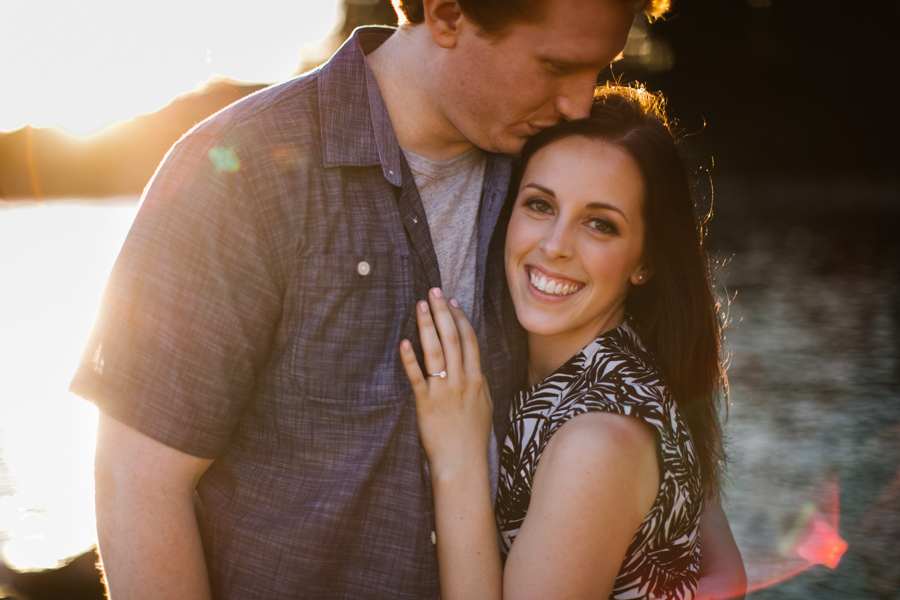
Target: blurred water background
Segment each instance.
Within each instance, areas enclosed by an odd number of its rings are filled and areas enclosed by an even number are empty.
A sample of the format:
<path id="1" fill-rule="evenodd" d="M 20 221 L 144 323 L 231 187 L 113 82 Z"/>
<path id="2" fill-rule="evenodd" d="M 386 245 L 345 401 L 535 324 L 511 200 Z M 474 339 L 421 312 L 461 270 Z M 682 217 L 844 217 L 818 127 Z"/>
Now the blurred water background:
<path id="1" fill-rule="evenodd" d="M 733 460 L 726 507 L 755 592 L 750 598 L 847 599 L 900 598 L 900 349 L 900 185 L 818 180 L 812 181 L 771 180 L 760 183 L 726 183 L 716 187 L 716 215 L 711 224 L 710 247 L 725 265 L 720 271 L 724 289 L 732 296 L 728 340 L 733 356 L 730 371 L 732 394 L 728 420 Z M 807 541 L 806 553 L 797 532 L 814 509 L 819 521 L 831 522 L 848 548 L 834 569 L 812 563 L 834 561 L 842 545 L 825 530 Z M 805 572 L 777 585 L 780 580 L 808 567 Z"/>
<path id="2" fill-rule="evenodd" d="M 57 560 L 79 553 L 93 543 L 93 453 L 97 414 L 95 408 L 66 391 L 95 312 L 106 279 L 136 211 L 136 198 L 131 197 L 112 202 L 0 203 L 0 425 L 0 538 L 8 563 L 21 568 L 47 568 L 57 566 Z"/>
<path id="3" fill-rule="evenodd" d="M 746 563 L 754 599 L 900 599 L 900 356 L 900 207 L 900 184 L 890 183 L 768 181 L 718 183 L 708 245 L 718 261 L 722 295 L 730 299 L 728 344 L 733 355 L 730 372 L 732 391 L 728 417 L 732 463 L 725 506 Z M 0 203 L 0 540 L 8 563 L 19 568 L 51 568 L 93 544 L 92 457 L 97 413 L 88 403 L 65 392 L 106 278 L 136 210 L 136 197 L 109 202 Z"/>

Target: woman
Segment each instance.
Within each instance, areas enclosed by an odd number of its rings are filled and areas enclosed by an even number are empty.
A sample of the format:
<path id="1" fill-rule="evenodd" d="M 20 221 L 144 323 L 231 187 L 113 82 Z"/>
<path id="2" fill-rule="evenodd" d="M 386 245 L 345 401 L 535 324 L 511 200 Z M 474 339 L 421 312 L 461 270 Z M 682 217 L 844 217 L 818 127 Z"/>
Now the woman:
<path id="1" fill-rule="evenodd" d="M 591 117 L 547 129 L 527 142 L 511 184 L 512 204 L 505 247 L 506 278 L 516 313 L 528 339 L 528 387 L 515 398 L 503 450 L 495 519 L 490 496 L 486 455 L 492 409 L 481 371 L 476 336 L 458 305 L 435 290 L 416 307 L 427 376 L 423 375 L 408 341 L 401 342 L 400 353 L 416 399 L 420 436 L 429 461 L 434 495 L 442 598 L 658 598 L 691 598 L 695 594 L 700 561 L 697 529 L 703 496 L 716 497 L 722 452 L 714 399 L 723 380 L 717 312 L 687 176 L 658 98 L 641 89 L 609 87 L 599 90 Z M 505 566 L 497 552 L 497 524 Z"/>

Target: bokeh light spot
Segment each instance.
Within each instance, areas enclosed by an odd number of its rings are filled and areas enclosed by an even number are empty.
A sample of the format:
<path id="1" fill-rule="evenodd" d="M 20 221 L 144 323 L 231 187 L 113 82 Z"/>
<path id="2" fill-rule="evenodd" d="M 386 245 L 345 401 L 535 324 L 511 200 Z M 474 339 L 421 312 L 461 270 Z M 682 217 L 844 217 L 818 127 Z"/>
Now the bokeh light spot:
<path id="1" fill-rule="evenodd" d="M 221 147 L 215 147 L 210 150 L 208 154 L 211 161 L 218 171 L 228 173 L 234 173 L 240 169 L 240 162 L 232 149 Z"/>

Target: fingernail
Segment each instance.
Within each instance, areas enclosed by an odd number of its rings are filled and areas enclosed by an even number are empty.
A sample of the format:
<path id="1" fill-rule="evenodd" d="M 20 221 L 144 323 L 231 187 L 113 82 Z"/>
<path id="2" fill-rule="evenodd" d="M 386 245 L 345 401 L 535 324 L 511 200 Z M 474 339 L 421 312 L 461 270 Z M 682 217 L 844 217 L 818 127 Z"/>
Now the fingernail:
<path id="1" fill-rule="evenodd" d="M 428 306 L 426 302 L 422 301 L 417 304 L 417 305 L 420 312 L 424 314 L 428 312 Z"/>
<path id="2" fill-rule="evenodd" d="M 410 350 L 411 348 L 411 344 L 409 340 L 402 340 L 401 343 L 401 348 L 404 350 Z"/>
<path id="3" fill-rule="evenodd" d="M 451 299 L 449 302 L 450 305 L 456 308 L 459 308 L 460 306 L 456 299 Z"/>
<path id="4" fill-rule="evenodd" d="M 442 296 L 442 292 L 440 288 L 432 288 L 432 293 L 435 298 L 441 298 Z"/>

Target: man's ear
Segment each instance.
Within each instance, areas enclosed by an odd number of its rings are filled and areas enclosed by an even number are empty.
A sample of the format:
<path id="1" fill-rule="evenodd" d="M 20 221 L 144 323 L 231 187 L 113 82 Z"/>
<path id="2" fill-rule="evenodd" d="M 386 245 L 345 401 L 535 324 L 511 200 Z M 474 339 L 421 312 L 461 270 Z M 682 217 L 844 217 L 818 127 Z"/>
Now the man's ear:
<path id="1" fill-rule="evenodd" d="M 447 49 L 455 47 L 462 18 L 462 12 L 456 0 L 423 0 L 424 18 L 430 34 L 432 38 L 439 47 Z"/>

